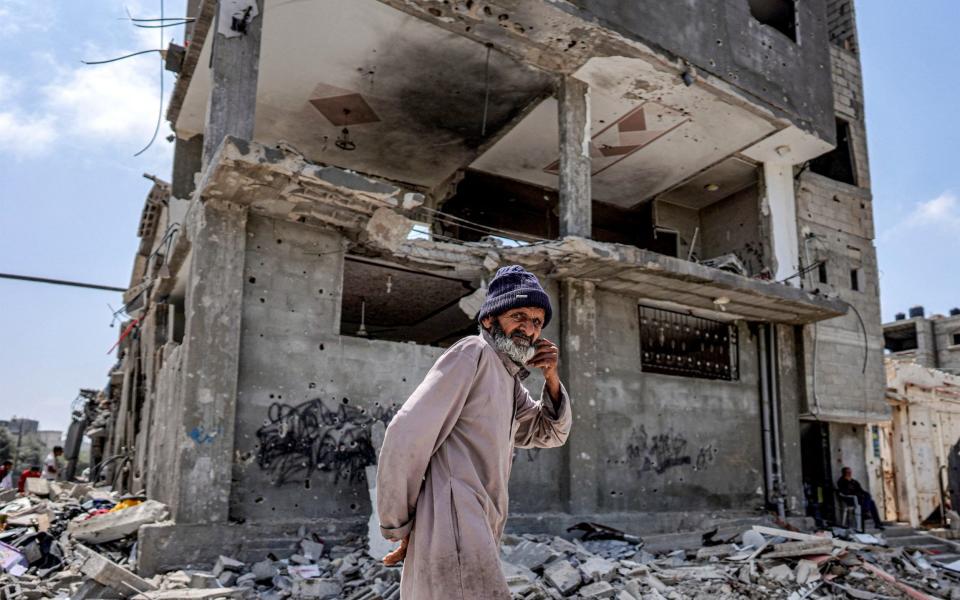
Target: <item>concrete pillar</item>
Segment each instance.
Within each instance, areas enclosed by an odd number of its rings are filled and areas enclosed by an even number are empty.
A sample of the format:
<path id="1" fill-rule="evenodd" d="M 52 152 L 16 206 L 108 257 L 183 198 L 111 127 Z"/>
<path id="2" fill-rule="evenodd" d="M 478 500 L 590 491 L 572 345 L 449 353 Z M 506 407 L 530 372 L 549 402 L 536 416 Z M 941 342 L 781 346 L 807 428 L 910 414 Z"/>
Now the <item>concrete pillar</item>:
<path id="1" fill-rule="evenodd" d="M 558 91 L 559 133 L 560 156 L 559 165 L 559 225 L 561 237 L 570 236 L 591 237 L 591 163 L 589 145 L 591 139 L 589 85 L 570 76 L 562 78 Z"/>
<path id="2" fill-rule="evenodd" d="M 175 143 L 171 187 L 172 196 L 179 199 L 189 199 L 195 188 L 195 175 L 202 169 L 203 149 L 203 135 L 196 135 L 188 139 L 176 138 Z"/>
<path id="3" fill-rule="evenodd" d="M 917 364 L 927 368 L 938 368 L 938 352 L 934 327 L 934 322 L 925 318 L 915 319 L 916 327 L 916 338 L 917 340 L 916 359 Z"/>
<path id="4" fill-rule="evenodd" d="M 207 201 L 193 207 L 188 216 L 187 231 L 193 246 L 185 299 L 186 327 L 182 352 L 182 408 L 179 431 L 173 432 L 177 450 L 177 467 L 175 471 L 179 486 L 172 509 L 174 519 L 180 524 L 226 522 L 228 515 L 234 445 L 235 416 L 241 331 L 242 292 L 246 236 L 247 208 L 224 201 Z"/>
<path id="5" fill-rule="evenodd" d="M 599 496 L 602 492 L 597 473 L 601 462 L 597 447 L 597 437 L 603 433 L 597 429 L 599 407 L 595 398 L 597 365 L 596 338 L 597 309 L 595 294 L 595 283 L 571 279 L 560 282 L 561 306 L 561 367 L 564 383 L 573 402 L 573 427 L 567 443 L 567 488 L 568 512 L 572 514 L 582 514 L 595 512 L 599 505 Z"/>
<path id="6" fill-rule="evenodd" d="M 246 140 L 253 140 L 261 38 L 264 6 L 264 0 L 246 0 L 244 10 L 253 6 L 247 19 L 243 20 L 243 10 L 239 15 L 225 9 L 225 3 L 218 3 L 217 16 L 211 27 L 212 43 L 210 96 L 207 107 L 203 152 L 203 165 L 206 165 L 225 137 L 229 135 Z M 242 26 L 235 23 L 238 18 L 244 21 Z"/>
<path id="7" fill-rule="evenodd" d="M 797 274 L 799 270 L 799 251 L 795 191 L 792 165 L 784 163 L 766 162 L 763 166 L 764 179 L 773 251 L 776 263 L 775 280 L 780 281 Z M 801 278 L 796 276 L 785 283 L 799 287 Z"/>

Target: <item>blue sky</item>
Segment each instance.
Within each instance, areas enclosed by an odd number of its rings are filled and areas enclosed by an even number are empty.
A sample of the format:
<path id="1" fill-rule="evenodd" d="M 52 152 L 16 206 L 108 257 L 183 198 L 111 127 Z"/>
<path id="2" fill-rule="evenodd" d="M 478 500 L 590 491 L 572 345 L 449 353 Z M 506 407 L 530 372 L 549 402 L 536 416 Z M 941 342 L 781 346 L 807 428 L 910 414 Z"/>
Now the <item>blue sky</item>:
<path id="1" fill-rule="evenodd" d="M 150 182 L 141 177 L 145 171 L 168 179 L 172 152 L 166 122 L 155 145 L 138 158 L 133 156 L 150 138 L 158 112 L 158 55 L 148 55 L 98 67 L 83 66 L 79 60 L 108 58 L 134 51 L 160 47 L 160 31 L 136 29 L 123 19 L 125 5 L 137 17 L 155 17 L 159 2 L 0 0 L 0 221 L 0 271 L 123 286 L 127 285 L 137 244 L 136 227 Z M 960 126 L 954 105 L 959 92 L 954 30 L 960 19 L 960 4 L 950 0 L 904 3 L 891 0 L 872 0 L 857 3 L 866 92 L 866 105 L 884 320 L 914 304 L 924 304 L 929 312 L 944 312 L 960 303 L 960 170 L 957 166 Z M 120 294 L 0 280 L 0 419 L 15 415 L 39 419 L 43 428 L 60 429 L 68 425 L 70 404 L 80 387 L 102 387 L 115 357 L 106 354 L 117 338 L 108 305 L 120 306 Z M 182 2 L 167 2 L 167 16 L 182 13 Z M 180 34 L 166 29 L 165 39 Z M 167 73 L 167 93 L 174 79 Z"/>

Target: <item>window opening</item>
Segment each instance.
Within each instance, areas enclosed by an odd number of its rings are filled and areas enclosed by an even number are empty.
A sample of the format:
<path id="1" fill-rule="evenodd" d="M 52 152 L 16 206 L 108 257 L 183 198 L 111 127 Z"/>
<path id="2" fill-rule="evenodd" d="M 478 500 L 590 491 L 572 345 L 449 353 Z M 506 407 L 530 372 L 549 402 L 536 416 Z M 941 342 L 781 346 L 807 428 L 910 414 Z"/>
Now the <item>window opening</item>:
<path id="1" fill-rule="evenodd" d="M 850 270 L 850 283 L 852 291 L 860 291 L 860 284 L 859 269 L 854 268 Z"/>
<path id="2" fill-rule="evenodd" d="M 914 350 L 918 348 L 918 344 L 916 330 L 914 325 L 911 321 L 906 327 L 890 328 L 884 331 L 884 344 L 885 350 L 894 353 Z"/>
<path id="3" fill-rule="evenodd" d="M 738 379 L 738 343 L 736 327 L 730 324 L 667 310 L 640 305 L 639 309 L 641 346 L 641 371 L 646 372 L 708 379 L 731 380 Z"/>
<path id="4" fill-rule="evenodd" d="M 748 0 L 751 16 L 762 24 L 769 26 L 783 34 L 792 41 L 796 43 L 796 8 L 794 0 Z"/>
<path id="5" fill-rule="evenodd" d="M 952 344 L 955 345 L 960 345 L 960 332 L 958 332 L 952 334 Z"/>
<path id="6" fill-rule="evenodd" d="M 454 343 L 463 337 L 477 332 L 476 321 L 460 309 L 460 300 L 475 291 L 476 287 L 469 281 L 395 265 L 372 261 L 364 257 L 346 256 L 344 263 L 344 272 L 340 331 L 341 335 L 445 347 Z"/>
<path id="7" fill-rule="evenodd" d="M 819 282 L 823 284 L 828 284 L 827 268 L 826 261 L 821 261 L 818 265 L 818 274 Z"/>
<path id="8" fill-rule="evenodd" d="M 835 149 L 810 161 L 809 167 L 811 171 L 837 181 L 853 185 L 858 185 L 854 163 L 851 141 L 850 124 L 842 119 L 836 118 L 836 135 L 837 145 Z"/>

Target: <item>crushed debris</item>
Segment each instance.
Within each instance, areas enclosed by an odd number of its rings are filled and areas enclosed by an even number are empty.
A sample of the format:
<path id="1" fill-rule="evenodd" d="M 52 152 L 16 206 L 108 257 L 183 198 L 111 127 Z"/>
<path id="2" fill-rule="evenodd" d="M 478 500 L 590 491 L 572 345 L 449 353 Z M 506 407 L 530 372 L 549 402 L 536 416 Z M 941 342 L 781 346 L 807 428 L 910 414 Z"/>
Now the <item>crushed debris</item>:
<path id="1" fill-rule="evenodd" d="M 756 525 L 744 529 L 737 535 L 718 538 L 716 530 L 703 533 L 699 547 L 649 552 L 641 538 L 597 523 L 580 523 L 570 528 L 570 538 L 538 534 L 504 535 L 501 556 L 504 574 L 514 600 L 600 599 L 645 600 L 700 598 L 752 599 L 757 598 L 807 599 L 960 598 L 960 562 L 922 546 L 890 546 L 881 534 L 865 534 L 839 529 L 814 534 Z M 0 596 L 12 599 L 66 598 L 78 600 L 93 598 L 174 599 L 300 599 L 399 600 L 400 567 L 387 567 L 372 556 L 364 537 L 332 546 L 303 526 L 287 557 L 268 555 L 253 563 L 222 555 L 209 570 L 181 570 L 145 578 L 137 574 L 136 543 L 139 526 L 168 518 L 165 505 L 84 484 L 52 482 L 43 496 L 35 494 L 9 498 L 0 508 Z M 928 537 L 904 527 L 904 540 Z"/>

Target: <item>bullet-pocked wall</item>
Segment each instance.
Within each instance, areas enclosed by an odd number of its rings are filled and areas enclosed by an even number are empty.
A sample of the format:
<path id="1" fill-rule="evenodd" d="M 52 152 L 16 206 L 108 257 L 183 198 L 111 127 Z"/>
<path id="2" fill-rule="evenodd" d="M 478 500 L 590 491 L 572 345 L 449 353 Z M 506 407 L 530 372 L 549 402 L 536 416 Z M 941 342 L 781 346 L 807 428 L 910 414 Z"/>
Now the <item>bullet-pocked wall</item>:
<path id="1" fill-rule="evenodd" d="M 826 139 L 833 139 L 833 113 L 829 110 L 831 89 L 829 73 L 825 67 L 829 61 L 825 0 L 797 2 L 790 0 L 688 0 L 684 2 L 624 2 L 620 0 L 572 0 L 570 11 L 578 10 L 606 27 L 687 60 L 699 70 L 713 75 L 782 111 L 801 128 L 815 133 Z"/>
<path id="2" fill-rule="evenodd" d="M 339 336 L 344 242 L 337 233 L 304 225 L 250 215 L 248 224 L 243 297 L 243 312 L 233 482 L 229 515 L 234 519 L 260 521 L 317 518 L 367 517 L 370 508 L 363 469 L 373 461 L 369 427 L 375 420 L 386 421 L 410 393 L 442 350 L 438 348 Z"/>
<path id="3" fill-rule="evenodd" d="M 340 335 L 340 312 L 345 244 L 337 233 L 300 224 L 250 215 L 244 273 L 243 309 L 233 477 L 230 504 L 230 519 L 252 522 L 287 521 L 294 519 L 366 519 L 371 511 L 364 468 L 375 462 L 370 429 L 377 420 L 386 424 L 444 350 L 437 347 Z M 517 450 L 512 481 L 512 506 L 525 511 L 562 510 L 558 471 L 563 463 L 562 451 Z M 538 398 L 542 378 L 533 373 L 526 386 Z M 557 341 L 557 319 L 544 331 L 544 336 Z M 547 285 L 548 291 L 556 299 L 555 286 Z"/>
<path id="4" fill-rule="evenodd" d="M 597 293 L 597 303 L 597 421 L 592 431 L 575 431 L 575 435 L 590 435 L 594 440 L 595 454 L 590 458 L 596 470 L 596 501 L 602 512 L 639 511 L 661 512 L 706 509 L 748 509 L 763 504 L 763 462 L 756 340 L 744 323 L 737 326 L 739 377 L 731 381 L 642 372 L 638 304 L 637 299 L 611 293 Z"/>

